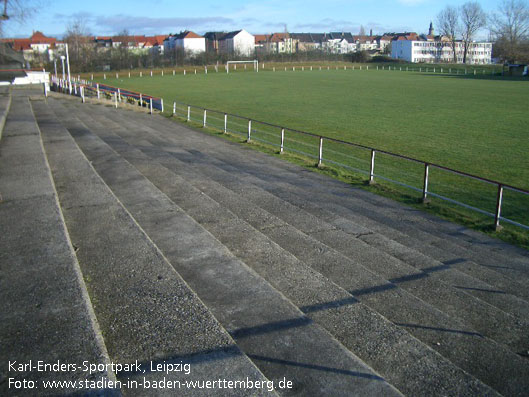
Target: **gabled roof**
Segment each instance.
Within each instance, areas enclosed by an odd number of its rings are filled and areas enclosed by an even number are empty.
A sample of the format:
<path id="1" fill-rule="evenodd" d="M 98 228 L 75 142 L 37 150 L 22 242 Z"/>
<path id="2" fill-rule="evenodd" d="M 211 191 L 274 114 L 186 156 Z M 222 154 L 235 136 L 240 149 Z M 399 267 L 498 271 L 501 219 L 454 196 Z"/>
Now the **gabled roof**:
<path id="1" fill-rule="evenodd" d="M 222 40 L 226 39 L 230 39 L 233 38 L 241 32 L 243 31 L 242 29 L 240 30 L 234 31 L 226 33 L 226 34 L 222 39 Z"/>
<path id="2" fill-rule="evenodd" d="M 38 31 L 35 31 L 29 39 L 30 39 L 32 44 L 50 44 L 55 42 L 58 40 L 55 38 L 45 36 L 42 32 Z"/>
<path id="3" fill-rule="evenodd" d="M 270 42 L 282 42 L 291 37 L 289 33 L 273 33 L 271 37 L 270 38 Z"/>
<path id="4" fill-rule="evenodd" d="M 345 32 L 333 32 L 329 33 L 330 38 L 335 40 L 337 39 L 340 40 L 342 39 L 345 40 L 349 43 L 353 43 L 355 41 L 354 37 L 351 33 Z"/>
<path id="5" fill-rule="evenodd" d="M 291 33 L 290 35 L 292 38 L 301 42 L 307 43 L 311 43 L 315 41 L 314 40 L 311 33 Z"/>
<path id="6" fill-rule="evenodd" d="M 157 35 L 153 36 L 149 36 L 145 37 L 145 46 L 154 46 L 159 45 L 157 46 L 163 45 L 163 41 L 165 40 L 166 36 L 167 35 Z"/>
<path id="7" fill-rule="evenodd" d="M 184 31 L 172 36 L 173 38 L 178 39 L 183 39 L 188 38 L 186 39 L 195 38 L 203 38 L 203 36 L 201 36 L 191 31 Z"/>
<path id="8" fill-rule="evenodd" d="M 261 43 L 265 43 L 269 40 L 271 36 L 269 35 L 263 34 L 265 35 L 254 35 L 255 42 L 256 44 Z"/>
<path id="9" fill-rule="evenodd" d="M 28 39 L 5 38 L 0 39 L 0 41 L 3 43 L 11 44 L 13 50 L 16 51 L 31 50 L 31 41 L 32 40 Z"/>
<path id="10" fill-rule="evenodd" d="M 413 32 L 406 32 L 402 33 L 385 33 L 384 36 L 388 35 L 392 36 L 392 40 L 394 41 L 411 40 L 419 40 L 419 36 L 417 33 Z"/>
<path id="11" fill-rule="evenodd" d="M 227 32 L 217 32 L 211 31 L 213 32 L 206 32 L 204 35 L 205 38 L 209 40 L 215 41 L 216 40 L 222 40 L 227 34 Z"/>

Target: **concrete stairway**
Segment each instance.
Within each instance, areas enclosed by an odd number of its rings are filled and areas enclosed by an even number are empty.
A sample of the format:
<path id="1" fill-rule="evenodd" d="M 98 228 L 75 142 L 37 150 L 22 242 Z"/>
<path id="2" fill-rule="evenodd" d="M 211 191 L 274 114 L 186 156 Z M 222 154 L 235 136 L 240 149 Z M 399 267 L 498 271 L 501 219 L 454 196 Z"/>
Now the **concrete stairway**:
<path id="1" fill-rule="evenodd" d="M 109 360 L 90 302 L 74 251 L 65 228 L 54 185 L 43 149 L 40 134 L 31 110 L 27 94 L 40 94 L 37 92 L 16 90 L 10 98 L 12 102 L 11 109 L 6 119 L 0 146 L 0 300 L 0 363 L 0 395 L 27 395 L 30 390 L 17 387 L 16 382 L 24 382 L 29 387 L 49 378 L 49 374 L 35 369 L 38 359 L 48 363 L 60 362 L 80 363 L 86 360 L 95 364 L 107 364 Z M 67 371 L 54 373 L 53 381 L 84 381 L 96 378 L 108 381 L 115 380 L 115 375 L 104 370 L 91 375 L 77 368 Z M 60 391 L 66 393 L 74 391 L 66 387 Z M 108 388 L 105 393 L 112 394 L 113 390 Z M 9 367 L 10 362 L 14 366 L 12 371 Z"/>
<path id="2" fill-rule="evenodd" d="M 74 361 L 88 350 L 98 362 L 140 362 L 146 368 L 153 362 L 192 363 L 191 375 L 129 372 L 97 374 L 115 380 L 252 379 L 277 383 L 284 378 L 293 382 L 291 389 L 215 390 L 215 394 L 359 395 L 524 395 L 529 388 L 529 256 L 522 250 L 362 191 L 236 144 L 189 129 L 164 118 L 97 105 L 81 104 L 77 99 L 56 97 L 31 101 L 14 96 L 0 148 L 0 190 L 5 202 L 25 201 L 24 195 L 7 200 L 3 191 L 25 191 L 31 178 L 41 181 L 32 191 L 47 191 L 43 186 L 57 187 L 47 194 L 57 215 L 50 221 L 50 211 L 40 211 L 42 197 L 27 214 L 27 224 L 11 242 L 2 246 L 2 276 L 7 301 L 18 306 L 25 317 L 41 312 L 9 286 L 37 255 L 28 250 L 16 263 L 11 260 L 28 245 L 45 247 L 35 225 L 42 221 L 62 239 L 49 240 L 52 247 L 65 245 L 68 256 L 57 248 L 48 253 L 50 287 L 65 300 L 66 292 L 53 287 L 75 274 L 78 286 L 76 298 L 67 298 L 77 316 L 43 327 L 42 332 L 61 332 L 68 336 L 68 346 L 86 346 L 74 355 L 65 349 L 63 361 Z M 11 139 L 8 127 L 22 117 L 40 146 L 21 156 L 27 144 Z M 6 230 L 22 213 L 1 203 Z M 107 391 L 148 395 L 148 390 L 124 386 Z M 67 256 L 68 272 L 52 265 L 55 257 Z M 69 323 L 84 324 L 88 337 L 68 330 Z M 15 335 L 8 327 L 7 335 L 16 343 L 30 330 Z M 208 394 L 206 390 L 179 390 L 180 394 Z M 0 387 L 5 389 L 8 373 L 1 369 Z M 26 158 L 31 158 L 35 165 L 25 171 Z M 28 294 L 32 297 L 46 295 L 37 289 Z M 0 316 L 14 322 L 7 309 Z M 43 344 L 42 351 L 54 351 L 53 347 Z M 35 286 L 38 279 L 23 278 Z M 9 352 L 0 351 L 4 362 Z"/>
<path id="3" fill-rule="evenodd" d="M 364 243 L 360 244 L 351 236 L 325 222 L 324 217 L 318 218 L 254 186 L 259 178 L 246 178 L 256 157 L 240 155 L 240 148 L 222 147 L 213 139 L 210 143 L 200 134 L 192 133 L 175 135 L 174 126 L 161 120 L 147 122 L 139 127 L 143 115 L 134 115 L 124 118 L 109 109 L 99 109 L 89 116 L 82 112 L 77 116 L 88 125 L 175 201 L 179 199 L 187 182 L 218 204 L 209 217 L 203 206 L 198 204 L 200 195 L 196 195 L 187 205 L 182 200 L 177 202 L 233 251 L 293 301 L 298 291 L 291 291 L 294 281 L 282 289 L 280 283 L 286 277 L 282 273 L 275 282 L 270 278 L 278 271 L 270 268 L 271 257 L 280 272 L 287 260 L 276 253 L 260 252 L 259 236 L 251 236 L 247 228 L 234 224 L 244 220 L 294 257 L 345 289 L 351 294 L 467 371 L 507 394 L 512 392 L 509 387 L 502 389 L 505 378 L 510 385 L 513 368 L 507 369 L 511 358 L 527 372 L 527 362 L 513 352 L 525 353 L 527 346 L 527 302 L 516 295 L 492 293 L 491 296 L 501 295 L 502 299 L 491 298 L 495 306 L 475 296 L 495 288 L 441 263 L 435 268 L 421 271 Z M 303 311 L 317 321 L 311 314 L 334 306 L 351 305 L 351 297 L 309 305 L 303 302 L 297 303 Z M 270 188 L 270 181 L 274 176 L 269 164 L 265 172 L 256 170 L 262 181 L 261 186 Z M 169 173 L 151 164 L 156 162 L 186 180 L 175 188 Z M 290 195 L 297 176 L 292 174 L 289 179 L 281 181 Z M 136 149 L 134 154 L 129 154 L 136 147 L 150 157 L 143 168 Z M 233 217 L 223 220 L 220 214 L 222 208 L 231 210 Z M 338 327 L 322 316 L 319 323 L 330 328 Z M 309 185 L 311 192 L 303 191 L 294 200 L 309 196 L 314 188 Z M 297 288 L 316 289 L 298 280 Z M 474 359 L 477 350 L 487 368 Z M 285 175 L 285 165 L 280 163 L 276 172 Z M 215 227 L 211 226 L 211 217 L 215 217 L 220 224 Z M 216 174 L 218 182 L 212 181 L 211 177 Z M 257 256 L 264 257 L 259 266 Z M 339 338 L 347 347 L 349 342 Z M 407 390 L 398 383 L 399 390 Z M 137 130 L 148 132 L 140 135 Z M 294 274 L 300 277 L 298 268 Z M 368 363 L 377 368 L 374 362 Z"/>

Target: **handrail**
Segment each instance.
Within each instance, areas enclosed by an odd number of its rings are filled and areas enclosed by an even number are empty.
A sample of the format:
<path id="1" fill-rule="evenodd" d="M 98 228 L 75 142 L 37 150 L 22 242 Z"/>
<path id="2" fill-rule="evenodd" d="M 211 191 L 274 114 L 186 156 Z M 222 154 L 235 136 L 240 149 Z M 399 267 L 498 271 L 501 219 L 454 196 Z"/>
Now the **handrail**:
<path id="1" fill-rule="evenodd" d="M 317 138 L 322 138 L 329 141 L 375 151 L 381 153 L 399 158 L 418 163 L 425 164 L 447 171 L 478 180 L 489 183 L 502 186 L 529 195 L 529 190 L 514 186 L 488 178 L 482 177 L 462 171 L 454 169 L 438 164 L 404 155 L 373 147 L 334 138 L 319 134 L 312 133 L 262 121 L 252 118 L 251 120 L 254 122 L 277 128 L 283 128 L 286 130 Z M 177 103 L 199 109 L 235 117 L 242 119 L 249 120 L 251 118 L 230 113 L 208 108 L 193 105 L 178 101 L 174 101 Z"/>
<path id="2" fill-rule="evenodd" d="M 203 112 L 202 123 L 203 127 L 207 126 L 207 120 L 208 112 L 224 116 L 224 132 L 233 132 L 247 135 L 247 143 L 253 139 L 274 145 L 276 144 L 258 137 L 252 137 L 252 134 L 263 132 L 251 126 L 259 124 L 281 130 L 281 138 L 280 153 L 284 153 L 284 146 L 285 130 L 319 139 L 319 155 L 317 155 L 289 147 L 289 150 L 296 152 L 318 159 L 318 166 L 322 166 L 323 156 L 323 142 L 327 141 L 371 151 L 371 164 L 369 172 L 329 159 L 324 160 L 337 165 L 360 171 L 369 175 L 369 183 L 373 183 L 375 177 L 386 180 L 422 193 L 422 202 L 428 202 L 428 196 L 435 197 L 483 214 L 494 217 L 494 225 L 497 231 L 501 229 L 500 221 L 504 221 L 522 228 L 529 230 L 529 226 L 504 217 L 501 212 L 504 188 L 529 196 L 529 190 L 525 189 L 487 178 L 408 156 L 369 146 L 329 137 L 283 126 L 213 109 L 188 104 L 178 101 L 173 101 L 173 115 L 176 114 L 176 104 L 187 107 L 186 111 L 187 121 L 196 120 L 190 116 L 193 108 Z M 462 202 L 456 195 L 455 199 L 428 189 L 430 167 L 432 167 L 465 177 L 497 186 L 496 207 L 494 214 L 470 204 Z M 375 153 L 379 153 L 423 165 L 424 169 L 423 184 L 422 189 L 408 184 L 398 178 L 385 176 L 375 172 Z M 52 78 L 53 86 L 65 88 L 69 86 L 70 94 L 78 95 L 77 87 L 84 103 L 84 90 L 98 91 L 98 97 L 100 92 L 113 93 L 116 109 L 118 105 L 118 97 L 137 98 L 139 104 L 143 106 L 143 99 L 150 101 L 150 113 L 152 114 L 155 99 L 158 103 L 155 107 L 163 112 L 163 98 L 158 98 L 129 90 L 104 84 L 99 84 L 76 81 L 72 83 L 60 79 Z M 247 121 L 248 125 L 244 127 L 247 132 L 228 129 L 228 116 Z M 297 142 L 311 147 L 310 143 Z M 340 153 L 330 149 L 330 153 Z M 221 118 L 212 117 L 221 122 Z M 344 153 L 342 154 L 347 157 L 354 158 Z M 72 93 L 72 84 L 75 89 Z"/>

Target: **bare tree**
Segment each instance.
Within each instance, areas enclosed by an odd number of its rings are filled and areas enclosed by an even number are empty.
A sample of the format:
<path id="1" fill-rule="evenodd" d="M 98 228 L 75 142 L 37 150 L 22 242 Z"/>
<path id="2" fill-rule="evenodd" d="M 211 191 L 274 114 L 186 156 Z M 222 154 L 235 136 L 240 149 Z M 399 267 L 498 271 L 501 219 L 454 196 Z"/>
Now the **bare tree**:
<path id="1" fill-rule="evenodd" d="M 95 50 L 84 21 L 80 19 L 76 19 L 68 24 L 66 33 L 63 40 L 68 44 L 70 63 L 74 70 L 85 70 L 90 66 Z"/>
<path id="2" fill-rule="evenodd" d="M 453 62 L 457 64 L 457 56 L 456 45 L 457 33 L 461 30 L 460 25 L 458 8 L 447 5 L 437 16 L 437 22 L 441 35 L 447 36 L 450 40 L 450 42 L 453 54 Z"/>
<path id="3" fill-rule="evenodd" d="M 467 59 L 469 48 L 477 32 L 485 26 L 487 21 L 485 12 L 482 9 L 480 4 L 476 2 L 470 1 L 461 6 L 460 12 L 461 14 L 461 29 L 464 48 L 463 63 L 467 63 Z"/>
<path id="4" fill-rule="evenodd" d="M 113 37 L 113 43 L 119 43 L 115 48 L 113 45 L 112 52 L 112 56 L 115 69 L 123 69 L 131 67 L 130 58 L 131 58 L 131 54 L 129 46 L 134 45 L 135 41 L 134 37 L 129 34 L 128 30 L 124 29 L 125 30 L 120 31 L 117 35 Z"/>
<path id="5" fill-rule="evenodd" d="M 21 0 L 4 0 L 0 2 L 2 8 L 0 18 L 0 36 L 4 35 L 3 34 L 4 26 L 7 23 L 21 23 L 25 21 L 33 15 L 36 11 L 38 7 L 38 0 L 27 1 Z"/>
<path id="6" fill-rule="evenodd" d="M 529 38 L 529 7 L 528 3 L 521 0 L 504 0 L 497 11 L 490 16 L 490 28 L 495 40 L 495 50 L 500 58 L 506 61 L 512 62 L 529 60 L 528 46 Z"/>

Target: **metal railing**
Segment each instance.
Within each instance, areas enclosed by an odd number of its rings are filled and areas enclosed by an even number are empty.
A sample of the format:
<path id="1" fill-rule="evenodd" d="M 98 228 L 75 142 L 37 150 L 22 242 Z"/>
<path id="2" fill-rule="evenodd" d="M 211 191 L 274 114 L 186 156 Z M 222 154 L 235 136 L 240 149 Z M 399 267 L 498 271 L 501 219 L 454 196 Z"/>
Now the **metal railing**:
<path id="1" fill-rule="evenodd" d="M 432 74 L 476 76 L 495 75 L 501 75 L 503 70 L 494 68 L 492 65 L 483 65 L 477 64 L 473 65 L 455 64 L 446 65 L 436 64 L 424 64 L 422 63 L 401 65 L 389 63 L 385 64 L 359 64 L 349 63 L 338 66 L 334 65 L 314 65 L 298 62 L 292 63 L 288 63 L 288 66 L 282 66 L 278 63 L 271 62 L 271 66 L 269 63 L 263 63 L 258 66 L 261 71 L 274 72 L 286 71 L 290 72 L 343 70 L 348 71 L 387 71 L 416 72 Z M 156 76 L 199 75 L 211 73 L 221 73 L 227 71 L 226 65 L 205 65 L 201 66 L 194 66 L 164 69 L 134 70 L 109 72 L 86 73 L 82 75 L 91 80 L 98 78 L 105 80 L 113 78 L 150 78 Z M 246 71 L 253 70 L 253 68 L 240 67 L 236 68 L 232 71 Z M 81 80 L 81 74 L 77 74 L 76 79 Z"/>
<path id="2" fill-rule="evenodd" d="M 244 136 L 247 142 L 256 141 L 279 148 L 280 153 L 287 151 L 315 159 L 320 167 L 325 162 L 344 169 L 366 175 L 370 184 L 377 179 L 381 179 L 418 192 L 422 201 L 426 202 L 433 197 L 485 215 L 494 219 L 494 227 L 499 230 L 501 221 L 529 230 L 529 191 L 521 188 L 461 171 L 437 164 L 376 148 L 294 129 L 237 115 L 175 101 L 172 110 L 173 115 L 225 132 L 230 132 Z M 509 203 L 505 202 L 507 191 L 509 195 Z"/>
<path id="3" fill-rule="evenodd" d="M 227 133 L 243 135 L 247 142 L 256 141 L 279 148 L 279 153 L 291 152 L 317 160 L 317 165 L 322 166 L 324 162 L 343 169 L 366 175 L 369 183 L 374 183 L 377 178 L 420 193 L 422 202 L 428 202 L 430 196 L 494 218 L 494 227 L 499 230 L 501 221 L 529 230 L 529 191 L 512 185 L 478 176 L 437 164 L 376 148 L 277 125 L 237 115 L 174 101 L 171 114 L 198 123 L 205 127 L 211 127 Z M 151 114 L 154 109 L 164 112 L 163 99 L 103 84 L 99 84 L 80 79 L 74 79 L 70 82 L 52 76 L 51 90 L 78 96 L 84 101 L 86 96 L 96 96 L 101 99 L 105 98 L 113 101 L 116 107 L 123 101 L 149 108 Z"/>
<path id="4" fill-rule="evenodd" d="M 72 78 L 70 81 L 52 76 L 50 88 L 53 91 L 64 93 L 80 97 L 84 103 L 86 97 L 96 97 L 99 99 L 107 99 L 113 101 L 116 107 L 123 102 L 148 108 L 151 114 L 155 109 L 164 112 L 163 98 L 154 97 L 149 95 L 104 84 L 95 83 L 78 78 Z"/>

